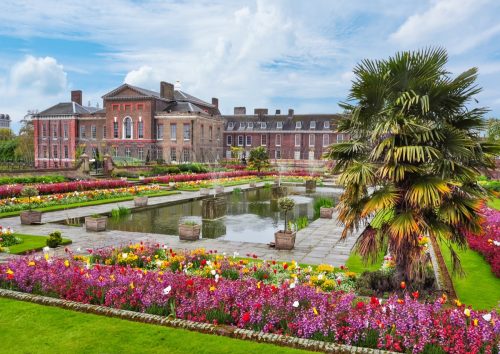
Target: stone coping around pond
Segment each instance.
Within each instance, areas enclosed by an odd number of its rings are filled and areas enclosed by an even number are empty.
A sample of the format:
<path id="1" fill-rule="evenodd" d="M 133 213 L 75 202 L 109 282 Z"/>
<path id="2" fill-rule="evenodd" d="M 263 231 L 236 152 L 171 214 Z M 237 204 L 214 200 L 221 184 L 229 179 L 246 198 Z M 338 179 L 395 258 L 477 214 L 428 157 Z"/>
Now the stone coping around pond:
<path id="1" fill-rule="evenodd" d="M 389 353 L 394 353 L 387 351 L 346 345 L 288 336 L 254 331 L 231 326 L 217 325 L 206 323 L 202 323 L 150 314 L 118 309 L 102 306 L 82 303 L 4 289 L 0 289 L 0 297 L 29 302 L 47 306 L 52 306 L 70 310 L 99 315 L 152 324 L 195 331 L 202 333 L 219 335 L 239 339 L 244 339 L 301 349 L 329 353 L 340 353 L 344 354 L 353 353 L 380 354 Z"/>

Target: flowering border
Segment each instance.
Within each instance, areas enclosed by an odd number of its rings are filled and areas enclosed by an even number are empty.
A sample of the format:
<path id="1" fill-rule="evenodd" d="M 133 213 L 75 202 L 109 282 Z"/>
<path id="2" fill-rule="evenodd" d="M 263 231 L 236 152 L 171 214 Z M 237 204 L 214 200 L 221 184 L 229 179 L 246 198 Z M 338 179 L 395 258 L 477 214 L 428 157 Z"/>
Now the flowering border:
<path id="1" fill-rule="evenodd" d="M 132 321 L 152 324 L 175 328 L 180 328 L 207 334 L 213 334 L 233 338 L 272 344 L 300 349 L 333 353 L 348 354 L 352 353 L 381 354 L 393 352 L 376 349 L 365 348 L 301 338 L 275 334 L 260 332 L 228 326 L 203 323 L 180 319 L 173 319 L 162 316 L 112 308 L 104 306 L 80 303 L 73 301 L 20 292 L 4 289 L 0 289 L 0 297 L 50 306 L 81 312 L 118 318 Z"/>

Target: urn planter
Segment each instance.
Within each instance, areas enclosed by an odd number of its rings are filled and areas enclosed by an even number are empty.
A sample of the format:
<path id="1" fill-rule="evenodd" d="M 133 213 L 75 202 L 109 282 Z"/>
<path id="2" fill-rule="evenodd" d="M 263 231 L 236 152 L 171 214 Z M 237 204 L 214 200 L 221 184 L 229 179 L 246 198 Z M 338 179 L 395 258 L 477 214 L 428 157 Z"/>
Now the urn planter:
<path id="1" fill-rule="evenodd" d="M 197 224 L 192 225 L 190 224 L 179 224 L 179 239 L 182 240 L 191 241 L 195 241 L 199 239 L 201 229 L 201 225 Z"/>
<path id="2" fill-rule="evenodd" d="M 95 231 L 93 232 L 105 231 L 107 226 L 107 216 L 101 216 L 97 217 L 89 216 L 90 217 L 85 217 L 85 226 L 87 231 Z"/>
<path id="3" fill-rule="evenodd" d="M 288 231 L 280 231 L 282 230 L 278 231 L 274 234 L 275 238 L 275 248 L 279 250 L 292 250 L 294 247 L 296 236 L 296 232 Z"/>
<path id="4" fill-rule="evenodd" d="M 138 196 L 134 197 L 134 205 L 137 207 L 143 207 L 148 205 L 148 197 L 146 196 Z"/>
<path id="5" fill-rule="evenodd" d="M 249 186 L 252 188 L 255 188 L 256 186 L 256 182 L 250 182 Z"/>
<path id="6" fill-rule="evenodd" d="M 32 224 L 41 223 L 41 221 L 42 213 L 38 211 L 30 210 L 26 211 L 21 211 L 20 216 L 21 224 L 28 225 Z"/>
<path id="7" fill-rule="evenodd" d="M 216 186 L 215 188 L 215 192 L 218 193 L 223 193 L 224 191 L 224 187 L 222 186 Z"/>
<path id="8" fill-rule="evenodd" d="M 316 190 L 316 180 L 308 180 L 305 182 L 306 192 L 310 193 L 311 192 L 315 192 Z"/>
<path id="9" fill-rule="evenodd" d="M 332 217 L 334 209 L 333 207 L 321 207 L 320 210 L 320 218 L 331 219 L 332 219 Z"/>
<path id="10" fill-rule="evenodd" d="M 205 196 L 209 195 L 210 189 L 208 188 L 201 188 L 200 190 L 200 194 L 201 196 Z"/>

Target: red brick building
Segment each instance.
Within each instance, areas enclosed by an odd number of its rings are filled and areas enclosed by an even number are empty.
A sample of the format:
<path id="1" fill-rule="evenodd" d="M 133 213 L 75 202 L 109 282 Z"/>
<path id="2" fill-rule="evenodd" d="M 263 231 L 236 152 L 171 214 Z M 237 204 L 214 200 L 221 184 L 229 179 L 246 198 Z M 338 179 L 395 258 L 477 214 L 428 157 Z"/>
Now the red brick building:
<path id="1" fill-rule="evenodd" d="M 168 162 L 186 162 L 190 161 L 211 162 L 222 157 L 222 134 L 223 124 L 218 107 L 218 101 L 215 97 L 210 104 L 173 87 L 170 83 L 160 82 L 160 93 L 126 84 L 122 85 L 103 96 L 103 108 L 82 106 L 82 91 L 71 91 L 71 102 L 57 104 L 33 116 L 35 139 L 35 163 L 36 167 L 51 168 L 70 167 L 81 153 L 87 153 L 92 159 L 107 153 L 113 156 L 115 160 L 128 159 L 135 161 L 162 160 Z"/>
<path id="2" fill-rule="evenodd" d="M 275 114 L 269 114 L 267 109 L 255 109 L 253 115 L 247 115 L 245 107 L 235 107 L 233 115 L 224 115 L 224 157 L 231 158 L 231 147 L 239 147 L 243 149 L 244 155 L 248 157 L 251 149 L 260 146 L 265 146 L 271 159 L 315 160 L 319 160 L 330 144 L 344 141 L 348 139 L 347 134 L 335 133 L 334 129 L 341 116 L 336 114 L 295 114 L 291 108 L 287 114 L 281 114 L 281 110 L 276 110 Z"/>

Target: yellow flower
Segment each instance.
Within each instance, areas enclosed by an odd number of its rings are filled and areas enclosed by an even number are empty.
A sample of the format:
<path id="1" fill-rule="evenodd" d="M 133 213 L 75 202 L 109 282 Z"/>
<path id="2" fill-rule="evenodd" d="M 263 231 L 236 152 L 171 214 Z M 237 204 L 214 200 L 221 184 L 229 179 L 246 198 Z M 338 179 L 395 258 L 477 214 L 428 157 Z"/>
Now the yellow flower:
<path id="1" fill-rule="evenodd" d="M 47 253 L 45 254 L 44 255 L 45 260 L 49 260 L 49 256 Z"/>
<path id="2" fill-rule="evenodd" d="M 473 324 L 474 326 L 478 326 L 478 319 L 474 319 L 473 322 Z"/>
<path id="3" fill-rule="evenodd" d="M 319 314 L 316 308 L 317 307 L 313 307 L 313 313 L 317 316 Z"/>
<path id="4" fill-rule="evenodd" d="M 471 313 L 469 308 L 466 308 L 464 311 L 464 313 L 466 317 L 470 317 Z"/>
<path id="5" fill-rule="evenodd" d="M 461 307 L 462 306 L 462 302 L 461 304 L 460 300 L 456 299 L 455 302 L 455 303 L 457 307 Z"/>
<path id="6" fill-rule="evenodd" d="M 130 284 L 130 288 L 133 289 L 135 288 L 134 284 L 132 281 Z"/>
<path id="7" fill-rule="evenodd" d="M 213 285 L 209 287 L 211 288 L 209 289 L 211 292 L 215 291 L 216 287 L 215 289 L 215 285 L 214 287 Z"/>
<path id="8" fill-rule="evenodd" d="M 109 277 L 112 281 L 115 281 L 115 277 L 112 273 Z"/>
<path id="9" fill-rule="evenodd" d="M 13 275 L 14 273 L 9 267 L 6 272 L 6 274 Z"/>
<path id="10" fill-rule="evenodd" d="M 70 264 L 68 260 L 65 260 L 64 263 L 65 266 L 68 267 L 70 266 Z"/>
<path id="11" fill-rule="evenodd" d="M 28 266 L 35 266 L 35 262 L 34 261 L 30 261 L 28 264 Z"/>
<path id="12" fill-rule="evenodd" d="M 258 283 L 257 281 L 257 288 L 260 289 L 261 285 L 261 284 L 260 280 Z"/>

